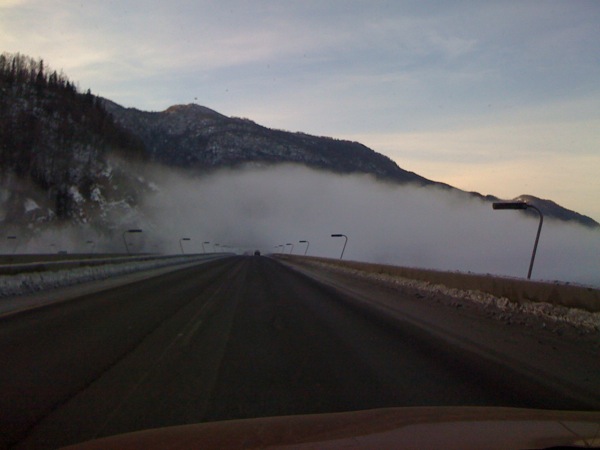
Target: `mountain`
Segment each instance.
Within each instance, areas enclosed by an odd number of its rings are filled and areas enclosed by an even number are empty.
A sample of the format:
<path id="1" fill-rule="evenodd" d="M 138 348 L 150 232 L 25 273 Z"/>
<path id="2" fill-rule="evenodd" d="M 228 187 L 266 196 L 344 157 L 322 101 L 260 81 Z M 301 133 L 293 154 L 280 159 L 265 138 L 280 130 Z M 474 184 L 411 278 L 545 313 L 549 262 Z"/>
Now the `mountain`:
<path id="1" fill-rule="evenodd" d="M 410 183 L 423 186 L 430 185 L 449 186 L 431 181 L 414 173 L 402 169 L 390 159 L 368 148 L 360 143 L 270 129 L 259 125 L 247 119 L 227 117 L 208 108 L 194 104 L 173 106 L 161 112 L 146 112 L 131 108 L 125 108 L 105 99 L 104 105 L 118 123 L 143 141 L 151 160 L 165 165 L 181 167 L 201 172 L 224 167 L 238 167 L 245 164 L 267 164 L 296 163 L 317 169 L 346 174 L 370 174 L 382 180 L 398 183 Z"/>
<path id="2" fill-rule="evenodd" d="M 592 228 L 600 227 L 599 223 L 589 217 L 563 207 L 551 200 L 543 199 L 530 195 L 521 195 L 513 200 L 529 203 L 537 207 L 545 217 L 549 217 L 567 222 L 577 223 Z M 530 211 L 525 211 L 531 214 L 537 215 L 537 213 Z"/>
<path id="3" fill-rule="evenodd" d="M 228 117 L 206 107 L 193 104 L 173 106 L 162 112 L 146 112 L 121 106 L 109 100 L 96 97 L 89 90 L 83 94 L 65 76 L 47 68 L 42 60 L 35 60 L 19 54 L 1 54 L 0 59 L 0 222 L 5 230 L 28 228 L 31 234 L 48 223 L 66 223 L 91 227 L 97 232 L 110 234 L 140 221 L 139 204 L 146 194 L 157 189 L 156 180 L 145 179 L 140 167 L 148 163 L 183 168 L 190 174 L 199 175 L 221 168 L 236 168 L 248 165 L 298 164 L 338 174 L 368 174 L 386 182 L 438 188 L 480 198 L 485 201 L 496 201 L 496 197 L 464 192 L 442 183 L 435 182 L 401 168 L 390 159 L 359 143 L 265 128 L 247 119 Z M 593 219 L 562 207 L 551 201 L 529 196 L 521 196 L 541 208 L 546 217 L 593 227 L 600 227 Z"/>
<path id="4" fill-rule="evenodd" d="M 149 158 L 153 161 L 170 166 L 183 167 L 191 171 L 202 172 L 225 167 L 236 167 L 246 164 L 269 164 L 294 163 L 335 173 L 352 174 L 370 174 L 383 181 L 422 186 L 433 186 L 444 189 L 456 189 L 446 184 L 432 181 L 411 172 L 401 169 L 395 162 L 360 143 L 270 129 L 246 119 L 228 117 L 206 107 L 194 104 L 172 106 L 161 112 L 147 112 L 132 108 L 125 108 L 104 98 L 104 105 L 119 124 L 143 141 Z M 579 224 L 590 227 L 600 227 L 598 223 L 591 218 L 565 208 L 551 201 L 528 195 L 522 195 L 518 199 L 530 202 L 538 207 L 546 217 Z M 500 200 L 492 195 L 484 196 L 476 192 L 465 193 L 491 202 Z"/>
<path id="5" fill-rule="evenodd" d="M 111 229 L 114 215 L 125 216 L 125 210 L 131 210 L 144 189 L 139 182 L 110 162 L 111 157 L 118 156 L 133 161 L 145 160 L 145 150 L 142 142 L 135 136 L 116 124 L 99 99 L 89 92 L 79 93 L 76 86 L 63 75 L 48 69 L 42 60 L 37 60 L 18 54 L 1 54 L 0 62 L 0 217 L 5 228 L 22 228 L 24 224 L 33 229 L 36 224 L 62 221 L 77 224 L 91 224 L 101 231 Z"/>

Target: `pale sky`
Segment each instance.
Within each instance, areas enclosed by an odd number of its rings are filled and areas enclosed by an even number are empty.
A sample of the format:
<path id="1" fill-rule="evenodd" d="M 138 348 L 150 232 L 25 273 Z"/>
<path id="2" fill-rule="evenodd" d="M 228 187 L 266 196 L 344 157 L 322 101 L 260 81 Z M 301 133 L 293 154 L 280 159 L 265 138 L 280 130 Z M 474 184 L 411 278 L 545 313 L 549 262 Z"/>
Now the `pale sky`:
<path id="1" fill-rule="evenodd" d="M 600 1 L 493 1 L 265 0 L 117 0 L 113 1 L 29 0 L 0 0 L 0 50 L 42 58 L 50 68 L 62 71 L 81 87 L 128 107 L 157 111 L 179 103 L 198 103 L 230 116 L 246 117 L 268 127 L 358 141 L 392 158 L 400 167 L 459 188 L 510 199 L 525 193 L 549 199 L 600 221 Z"/>

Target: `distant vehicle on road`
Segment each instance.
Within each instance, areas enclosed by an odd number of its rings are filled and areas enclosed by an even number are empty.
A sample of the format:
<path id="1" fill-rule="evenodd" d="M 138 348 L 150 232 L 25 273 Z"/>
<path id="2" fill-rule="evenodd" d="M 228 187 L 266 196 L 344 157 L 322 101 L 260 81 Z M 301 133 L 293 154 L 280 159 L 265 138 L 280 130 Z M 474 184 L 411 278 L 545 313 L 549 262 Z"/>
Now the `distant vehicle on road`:
<path id="1" fill-rule="evenodd" d="M 255 250 L 254 252 L 254 256 L 260 256 L 261 254 L 259 250 Z"/>

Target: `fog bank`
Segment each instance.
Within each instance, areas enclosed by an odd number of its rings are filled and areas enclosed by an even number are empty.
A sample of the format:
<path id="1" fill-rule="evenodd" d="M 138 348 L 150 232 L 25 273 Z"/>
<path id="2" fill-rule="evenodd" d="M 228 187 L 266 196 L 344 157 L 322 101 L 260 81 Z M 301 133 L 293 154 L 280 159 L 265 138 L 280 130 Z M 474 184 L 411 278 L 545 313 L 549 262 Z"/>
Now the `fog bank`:
<path id="1" fill-rule="evenodd" d="M 209 241 L 204 247 L 208 251 L 225 247 L 226 251 L 242 252 L 257 249 L 264 253 L 280 252 L 279 246 L 292 242 L 294 254 L 303 254 L 307 246 L 297 241 L 310 241 L 308 255 L 338 258 L 345 239 L 330 237 L 333 232 L 349 236 L 344 259 L 444 270 L 526 277 L 538 221 L 515 211 L 494 211 L 489 203 L 454 192 L 431 188 L 407 187 L 378 182 L 369 176 L 340 176 L 296 166 L 278 166 L 274 168 L 259 168 L 220 172 L 200 178 L 192 178 L 177 171 L 153 168 L 146 175 L 158 185 L 158 192 L 147 196 L 142 206 L 143 215 L 151 221 L 152 236 L 146 235 L 146 242 L 156 241 L 164 252 L 179 252 L 181 243 L 186 252 L 203 252 L 202 242 Z M 531 279 L 568 281 L 600 287 L 600 231 L 550 220 L 545 220 Z M 190 237 L 190 241 L 179 242 L 180 237 Z M 285 245 L 288 254 L 292 248 Z"/>

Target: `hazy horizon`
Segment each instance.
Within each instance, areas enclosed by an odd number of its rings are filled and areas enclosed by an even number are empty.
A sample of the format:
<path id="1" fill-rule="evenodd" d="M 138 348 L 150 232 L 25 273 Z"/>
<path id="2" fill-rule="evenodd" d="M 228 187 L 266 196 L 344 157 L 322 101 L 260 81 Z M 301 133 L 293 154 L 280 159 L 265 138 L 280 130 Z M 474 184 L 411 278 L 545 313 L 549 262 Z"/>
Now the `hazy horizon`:
<path id="1" fill-rule="evenodd" d="M 219 171 L 203 177 L 194 177 L 181 170 L 149 165 L 139 176 L 156 185 L 156 191 L 145 196 L 138 211 L 120 219 L 117 229 L 140 228 L 145 232 L 129 237 L 133 251 L 180 253 L 180 238 L 190 238 L 183 243 L 186 253 L 203 253 L 202 242 L 209 241 L 206 250 L 279 252 L 282 244 L 288 254 L 294 243 L 294 254 L 303 254 L 306 247 L 298 241 L 310 241 L 309 255 L 339 258 L 344 238 L 332 238 L 330 234 L 341 233 L 349 236 L 344 259 L 438 270 L 468 272 L 526 278 L 538 221 L 515 211 L 494 211 L 490 203 L 455 192 L 430 187 L 426 188 L 380 182 L 368 175 L 338 175 L 294 165 Z M 600 287 L 600 233 L 596 230 L 555 220 L 545 220 L 532 276 L 533 280 L 570 282 Z M 114 235 L 112 240 L 94 234 L 89 226 L 71 227 L 41 232 L 25 246 L 20 246 L 20 251 L 49 251 L 48 242 L 54 242 L 69 251 L 87 249 L 84 242 L 93 237 L 97 251 L 124 251 L 121 232 Z"/>

